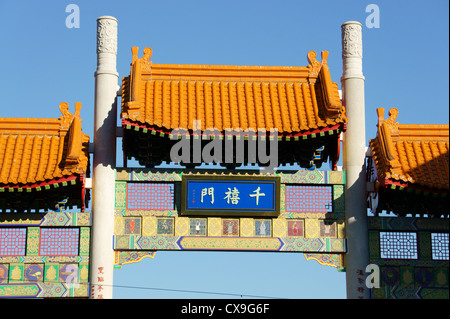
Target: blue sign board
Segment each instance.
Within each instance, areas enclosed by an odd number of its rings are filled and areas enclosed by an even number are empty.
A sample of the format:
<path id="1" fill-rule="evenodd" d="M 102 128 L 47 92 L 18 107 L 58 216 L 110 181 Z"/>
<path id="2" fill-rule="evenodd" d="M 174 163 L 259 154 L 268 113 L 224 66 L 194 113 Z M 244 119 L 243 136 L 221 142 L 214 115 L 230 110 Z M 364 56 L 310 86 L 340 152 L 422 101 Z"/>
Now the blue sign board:
<path id="1" fill-rule="evenodd" d="M 182 203 L 181 215 L 244 216 L 277 216 L 279 213 L 279 177 L 255 176 L 224 176 L 220 175 L 188 176 L 183 175 L 182 186 Z"/>

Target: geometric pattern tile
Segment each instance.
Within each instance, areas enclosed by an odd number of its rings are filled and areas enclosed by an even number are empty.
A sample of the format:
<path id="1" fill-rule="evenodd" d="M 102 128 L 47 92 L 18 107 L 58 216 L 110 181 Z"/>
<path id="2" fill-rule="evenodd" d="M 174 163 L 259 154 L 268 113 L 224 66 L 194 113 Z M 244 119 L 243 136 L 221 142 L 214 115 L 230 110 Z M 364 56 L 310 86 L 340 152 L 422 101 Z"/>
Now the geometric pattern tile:
<path id="1" fill-rule="evenodd" d="M 388 259 L 418 259 L 417 238 L 417 233 L 411 232 L 380 232 L 380 250 L 381 258 Z"/>
<path id="2" fill-rule="evenodd" d="M 2 227 L 0 230 L 0 256 L 24 256 L 26 247 L 26 238 L 27 228 L 18 228 Z"/>
<path id="3" fill-rule="evenodd" d="M 449 260 L 449 233 L 431 233 L 432 249 L 432 259 L 435 260 Z"/>
<path id="4" fill-rule="evenodd" d="M 78 255 L 79 247 L 79 232 L 80 232 L 78 228 L 41 228 L 40 237 L 40 243 L 39 256 L 73 256 Z"/>
<path id="5" fill-rule="evenodd" d="M 285 189 L 286 197 L 286 211 L 309 212 L 332 212 L 333 206 L 333 194 L 332 186 L 314 186 L 292 185 L 286 185 L 286 191 Z"/>
<path id="6" fill-rule="evenodd" d="M 165 210 L 174 208 L 174 183 L 127 183 L 127 208 L 130 210 Z"/>

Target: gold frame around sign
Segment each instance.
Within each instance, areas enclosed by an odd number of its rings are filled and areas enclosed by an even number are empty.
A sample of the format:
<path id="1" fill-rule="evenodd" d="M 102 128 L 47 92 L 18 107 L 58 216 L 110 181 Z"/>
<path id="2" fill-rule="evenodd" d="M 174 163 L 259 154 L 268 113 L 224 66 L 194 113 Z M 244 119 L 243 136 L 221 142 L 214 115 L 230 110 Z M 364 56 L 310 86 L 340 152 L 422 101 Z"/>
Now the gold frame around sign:
<path id="1" fill-rule="evenodd" d="M 183 173 L 181 184 L 181 200 L 180 207 L 181 205 L 180 214 L 182 216 L 196 216 L 227 217 L 278 217 L 280 213 L 281 200 L 280 195 L 281 178 L 277 176 L 243 175 L 213 175 L 209 174 L 201 175 L 184 175 Z M 222 211 L 218 210 L 212 211 L 195 211 L 191 210 L 187 211 L 185 210 L 186 190 L 186 183 L 187 179 L 192 180 L 204 180 L 208 179 L 217 180 L 229 180 L 254 181 L 275 181 L 275 185 L 276 207 L 274 212 L 242 211 Z"/>

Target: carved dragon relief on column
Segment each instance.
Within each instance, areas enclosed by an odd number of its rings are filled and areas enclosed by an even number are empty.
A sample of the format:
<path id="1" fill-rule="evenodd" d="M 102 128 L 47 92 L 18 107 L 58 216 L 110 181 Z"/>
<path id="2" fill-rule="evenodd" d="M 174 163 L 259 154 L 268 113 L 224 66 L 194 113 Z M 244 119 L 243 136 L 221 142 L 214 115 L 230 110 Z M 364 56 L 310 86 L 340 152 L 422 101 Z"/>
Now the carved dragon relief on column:
<path id="1" fill-rule="evenodd" d="M 342 27 L 342 57 L 355 57 L 362 58 L 362 51 L 361 24 L 357 23 L 352 23 L 346 24 Z"/>
<path id="2" fill-rule="evenodd" d="M 102 53 L 108 53 L 117 54 L 117 23 L 108 19 L 101 19 L 98 21 L 97 36 L 97 54 Z"/>

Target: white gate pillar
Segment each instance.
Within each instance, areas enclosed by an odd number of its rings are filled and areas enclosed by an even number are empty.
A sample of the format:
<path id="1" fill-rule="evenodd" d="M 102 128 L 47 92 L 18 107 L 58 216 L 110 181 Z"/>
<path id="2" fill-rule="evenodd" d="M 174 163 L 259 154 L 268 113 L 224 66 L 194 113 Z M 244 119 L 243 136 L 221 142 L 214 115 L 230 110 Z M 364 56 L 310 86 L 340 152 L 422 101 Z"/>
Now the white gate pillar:
<path id="1" fill-rule="evenodd" d="M 345 257 L 346 269 L 347 298 L 352 299 L 362 298 L 366 299 L 370 297 L 369 290 L 366 286 L 365 282 L 367 275 L 365 271 L 369 261 L 368 236 L 368 223 L 366 203 L 366 178 L 365 155 L 366 151 L 365 124 L 364 79 L 362 69 L 362 25 L 354 20 L 342 24 L 342 43 L 343 75 L 341 79 L 343 94 L 343 104 L 345 105 L 348 122 L 343 142 L 343 163 L 346 174 L 345 211 L 347 246 L 347 252 Z"/>
<path id="2" fill-rule="evenodd" d="M 113 290 L 113 269 L 114 261 L 113 240 L 114 218 L 116 147 L 117 105 L 116 100 L 118 88 L 118 74 L 116 70 L 117 40 L 117 21 L 114 17 L 104 16 L 97 19 L 97 69 L 95 73 L 95 95 L 94 138 L 92 215 L 92 230 L 90 279 L 91 285 L 91 299 L 111 299 Z"/>

